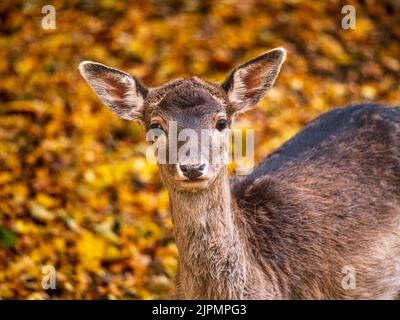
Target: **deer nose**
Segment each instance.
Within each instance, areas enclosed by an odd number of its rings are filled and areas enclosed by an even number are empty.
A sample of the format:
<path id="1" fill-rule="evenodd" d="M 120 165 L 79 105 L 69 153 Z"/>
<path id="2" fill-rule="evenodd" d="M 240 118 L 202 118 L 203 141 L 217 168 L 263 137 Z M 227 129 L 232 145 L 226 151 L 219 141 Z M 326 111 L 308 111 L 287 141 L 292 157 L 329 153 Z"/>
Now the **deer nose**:
<path id="1" fill-rule="evenodd" d="M 204 171 L 205 165 L 205 163 L 201 164 L 191 165 L 179 165 L 181 171 L 183 175 L 191 180 L 195 179 L 202 175 Z"/>

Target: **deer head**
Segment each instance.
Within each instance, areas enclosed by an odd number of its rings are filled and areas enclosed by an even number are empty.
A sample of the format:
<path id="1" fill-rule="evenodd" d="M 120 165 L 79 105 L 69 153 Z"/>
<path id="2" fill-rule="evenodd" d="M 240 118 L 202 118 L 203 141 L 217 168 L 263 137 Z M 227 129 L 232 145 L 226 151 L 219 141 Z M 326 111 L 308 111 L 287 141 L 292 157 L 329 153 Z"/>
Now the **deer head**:
<path id="1" fill-rule="evenodd" d="M 177 155 L 176 161 L 169 161 L 159 165 L 162 178 L 167 187 L 178 190 L 193 191 L 209 187 L 222 172 L 226 172 L 227 162 L 223 160 L 227 147 L 224 131 L 232 126 L 232 122 L 237 115 L 254 107 L 273 84 L 279 72 L 287 52 L 282 48 L 276 48 L 260 56 L 241 65 L 232 71 L 222 84 L 204 81 L 196 77 L 185 79 L 177 79 L 158 87 L 148 88 L 132 75 L 99 63 L 85 61 L 80 64 L 79 68 L 83 76 L 105 105 L 120 118 L 139 121 L 147 131 L 155 131 L 154 137 L 163 139 L 164 146 L 170 144 L 172 138 L 176 141 Z M 201 139 L 193 140 L 188 145 L 185 138 L 188 133 L 195 134 L 199 137 L 204 133 L 204 129 L 208 129 L 206 133 L 209 149 L 201 148 Z M 169 160 L 171 150 L 164 150 Z M 180 152 L 183 148 L 186 152 Z M 173 133 L 171 128 L 175 129 Z"/>

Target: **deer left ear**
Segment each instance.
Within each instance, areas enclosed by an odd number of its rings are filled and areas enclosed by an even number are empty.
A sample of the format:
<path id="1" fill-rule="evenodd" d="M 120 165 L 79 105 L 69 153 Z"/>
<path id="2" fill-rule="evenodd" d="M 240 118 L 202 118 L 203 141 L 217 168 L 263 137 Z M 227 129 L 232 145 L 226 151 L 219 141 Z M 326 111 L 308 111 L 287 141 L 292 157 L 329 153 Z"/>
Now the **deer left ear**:
<path id="1" fill-rule="evenodd" d="M 234 69 L 222 85 L 223 88 L 227 94 L 232 107 L 234 108 L 233 113 L 242 113 L 254 107 L 260 101 L 267 91 L 274 83 L 278 75 L 286 55 L 286 50 L 283 48 L 277 48 L 271 50 L 260 56 L 245 63 Z"/>
<path id="2" fill-rule="evenodd" d="M 79 66 L 80 72 L 104 104 L 114 113 L 122 119 L 131 120 L 136 120 L 143 123 L 143 110 L 144 102 L 148 93 L 148 89 L 137 80 L 136 78 L 129 74 L 124 72 L 104 65 L 99 63 L 88 61 L 84 61 Z"/>

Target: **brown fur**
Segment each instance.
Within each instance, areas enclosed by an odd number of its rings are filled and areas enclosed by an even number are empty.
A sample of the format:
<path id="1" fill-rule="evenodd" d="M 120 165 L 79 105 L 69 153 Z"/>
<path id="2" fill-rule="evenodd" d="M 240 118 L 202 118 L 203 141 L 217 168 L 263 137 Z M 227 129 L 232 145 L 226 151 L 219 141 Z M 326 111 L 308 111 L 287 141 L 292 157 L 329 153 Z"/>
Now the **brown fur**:
<path id="1" fill-rule="evenodd" d="M 188 186 L 182 179 L 177 179 L 179 171 L 176 164 L 160 164 L 161 177 L 169 192 L 177 246 L 180 254 L 177 284 L 179 298 L 188 299 L 395 299 L 400 292 L 400 108 L 391 109 L 376 105 L 361 105 L 330 111 L 314 121 L 293 138 L 269 156 L 246 178 L 229 181 L 226 164 L 209 164 L 205 180 Z M 114 112 L 125 119 L 141 121 L 146 129 L 156 120 L 167 132 L 167 122 L 177 121 L 179 131 L 185 128 L 196 130 L 215 127 L 216 116 L 221 115 L 231 124 L 236 115 L 254 106 L 274 82 L 286 54 L 283 49 L 275 49 L 235 69 L 223 84 L 211 83 L 195 78 L 175 80 L 160 87 L 147 89 L 132 76 L 96 63 L 84 62 L 80 67 L 83 75 L 105 104 Z M 346 289 L 342 287 L 343 269 L 350 265 L 356 272 L 356 287 Z M 214 142 L 222 151 L 226 147 L 218 137 Z"/>
<path id="2" fill-rule="evenodd" d="M 260 267 L 273 271 L 279 279 L 278 290 L 284 298 L 305 299 L 394 299 L 400 291 L 400 109 L 393 113 L 394 119 L 385 118 L 385 107 L 359 106 L 360 112 L 352 119 L 347 127 L 270 174 L 236 183 L 234 189 L 235 198 L 246 223 L 246 237 L 253 239 L 255 255 L 259 257 Z M 344 275 L 340 270 L 347 265 L 354 266 L 356 273 L 356 289 L 343 290 L 341 284 Z"/>
<path id="3" fill-rule="evenodd" d="M 385 119 L 380 115 L 384 110 L 380 108 L 366 108 L 355 117 L 352 124 L 276 172 L 268 175 L 262 175 L 254 179 L 234 180 L 232 193 L 226 192 L 226 173 L 221 175 L 208 190 L 195 192 L 179 192 L 163 178 L 170 192 L 171 210 L 174 220 L 178 249 L 181 254 L 178 278 L 178 293 L 180 298 L 224 299 L 342 299 L 395 298 L 400 291 L 400 116 L 394 119 Z M 342 267 L 352 265 L 356 272 L 356 288 L 345 290 L 340 286 L 343 278 Z M 172 90 L 167 86 L 164 90 Z"/>

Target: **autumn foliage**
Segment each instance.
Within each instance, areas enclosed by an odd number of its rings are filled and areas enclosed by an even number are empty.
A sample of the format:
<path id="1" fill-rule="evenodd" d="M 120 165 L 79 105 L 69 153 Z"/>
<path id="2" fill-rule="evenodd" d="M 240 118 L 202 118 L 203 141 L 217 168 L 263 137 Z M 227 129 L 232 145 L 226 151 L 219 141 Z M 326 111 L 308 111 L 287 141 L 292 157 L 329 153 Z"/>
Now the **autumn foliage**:
<path id="1" fill-rule="evenodd" d="M 282 46 L 288 50 L 287 60 L 275 85 L 257 109 L 238 119 L 236 127 L 255 128 L 257 161 L 293 135 L 309 121 L 329 108 L 365 101 L 374 101 L 394 105 L 400 102 L 400 1 L 315 1 L 297 0 L 275 1 L 239 0 L 217 1 L 188 0 L 73 1 L 1 1 L 0 7 L 0 298 L 65 299 L 134 299 L 171 298 L 174 293 L 174 279 L 177 269 L 177 250 L 174 243 L 172 221 L 168 211 L 168 195 L 160 182 L 156 166 L 147 163 L 144 155 L 147 145 L 143 140 L 144 133 L 138 124 L 118 119 L 99 100 L 80 76 L 77 67 L 81 60 L 98 61 L 130 72 L 149 85 L 158 85 L 174 78 L 195 75 L 211 80 L 222 81 L 232 67 L 272 48 Z M 46 4 L 53 4 L 57 11 L 56 30 L 42 30 L 41 25 L 41 7 Z M 57 272 L 57 286 L 56 290 L 42 288 L 42 268 L 45 264 L 54 266 Z M 346 3 L 356 7 L 356 29 L 343 30 L 341 9 Z"/>

